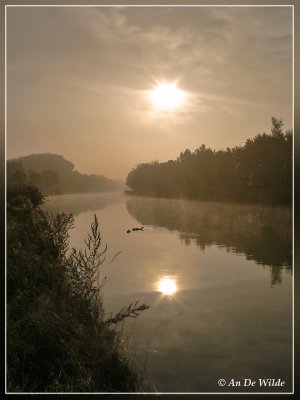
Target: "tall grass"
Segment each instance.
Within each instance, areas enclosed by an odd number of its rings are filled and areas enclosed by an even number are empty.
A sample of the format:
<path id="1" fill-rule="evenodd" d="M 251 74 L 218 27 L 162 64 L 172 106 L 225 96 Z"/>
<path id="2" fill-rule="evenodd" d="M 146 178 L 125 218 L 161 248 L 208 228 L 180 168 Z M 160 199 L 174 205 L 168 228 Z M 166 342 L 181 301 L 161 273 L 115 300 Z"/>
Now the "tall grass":
<path id="1" fill-rule="evenodd" d="M 73 216 L 62 213 L 53 214 L 41 209 L 44 198 L 36 187 L 28 185 L 8 187 L 7 194 L 7 392 L 139 392 L 145 391 L 146 387 L 141 375 L 122 349 L 120 333 L 117 328 L 119 323 L 126 318 L 135 316 L 149 307 L 136 303 L 124 308 L 114 316 L 107 318 L 103 308 L 101 287 L 99 276 L 105 257 L 106 246 L 103 246 L 96 214 L 91 225 L 91 231 L 87 236 L 84 250 L 68 249 L 68 232 L 74 221 Z"/>

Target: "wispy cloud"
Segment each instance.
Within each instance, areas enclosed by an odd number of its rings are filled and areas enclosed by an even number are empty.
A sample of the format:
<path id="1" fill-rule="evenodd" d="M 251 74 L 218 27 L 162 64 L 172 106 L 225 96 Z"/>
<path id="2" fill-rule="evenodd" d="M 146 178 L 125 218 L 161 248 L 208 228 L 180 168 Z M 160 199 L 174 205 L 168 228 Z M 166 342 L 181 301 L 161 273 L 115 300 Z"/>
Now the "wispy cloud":
<path id="1" fill-rule="evenodd" d="M 87 131 L 100 144 L 113 145 L 122 140 L 120 131 L 125 132 L 129 141 L 138 137 L 136 132 L 171 128 L 183 133 L 177 146 L 193 144 L 197 139 L 196 128 L 205 121 L 207 133 L 201 138 L 211 140 L 208 144 L 217 147 L 227 140 L 229 144 L 240 137 L 240 142 L 249 132 L 231 134 L 232 129 L 228 126 L 226 139 L 212 133 L 216 128 L 216 116 L 212 117 L 213 113 L 218 113 L 218 125 L 223 126 L 239 115 L 240 123 L 268 121 L 277 110 L 290 119 L 291 114 L 292 70 L 292 8 L 282 7 L 249 7 L 145 8 L 108 7 L 68 8 L 15 7 L 8 9 L 7 31 L 8 35 L 8 101 L 9 113 L 8 152 L 13 155 L 31 151 L 37 141 L 38 127 L 43 127 L 44 139 L 35 151 L 42 150 L 43 145 L 54 149 L 60 146 L 52 141 L 59 135 L 71 139 L 75 136 L 82 144 Z M 189 93 L 189 101 L 186 107 L 175 114 L 154 114 L 144 94 L 159 80 L 177 81 L 181 88 Z M 137 149 L 128 145 L 128 166 Z M 71 157 L 75 156 L 75 150 L 67 149 Z M 82 165 L 90 169 L 88 161 L 82 161 Z M 167 158 L 172 150 L 168 149 Z M 102 132 L 109 132 L 109 137 Z"/>

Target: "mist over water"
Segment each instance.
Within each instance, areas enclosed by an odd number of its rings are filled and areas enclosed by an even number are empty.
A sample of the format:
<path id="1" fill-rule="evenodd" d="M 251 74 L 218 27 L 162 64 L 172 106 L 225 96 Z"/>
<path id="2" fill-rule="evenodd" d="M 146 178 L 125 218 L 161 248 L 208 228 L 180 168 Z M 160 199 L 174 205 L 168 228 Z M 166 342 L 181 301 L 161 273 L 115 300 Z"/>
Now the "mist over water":
<path id="1" fill-rule="evenodd" d="M 219 388 L 217 381 L 221 378 L 226 380 L 237 379 L 281 378 L 286 382 L 283 388 L 246 388 L 253 391 L 291 391 L 292 380 L 292 210 L 287 208 L 194 202 L 185 200 L 172 200 L 126 196 L 120 193 L 90 194 L 51 196 L 46 204 L 47 210 L 73 212 L 75 216 L 75 226 L 70 232 L 70 246 L 83 247 L 84 241 L 95 212 L 99 220 L 103 243 L 108 245 L 102 276 L 108 277 L 104 287 L 104 305 L 108 313 L 118 311 L 125 305 L 137 301 L 150 305 L 150 309 L 142 313 L 138 318 L 127 321 L 124 326 L 126 347 L 147 375 L 156 390 L 160 392 L 211 392 L 230 391 L 230 387 Z M 142 226 L 145 230 L 127 233 L 128 229 Z M 242 386 L 233 391 L 246 391 Z"/>
<path id="2" fill-rule="evenodd" d="M 35 7 L 23 5 L 5 8 L 6 69 L 6 100 L 7 268 L 7 390 L 11 392 L 53 391 L 120 391 L 127 387 L 135 393 L 145 382 L 134 370 L 137 364 L 156 392 L 290 392 L 292 388 L 293 314 L 293 271 L 294 29 L 294 9 L 292 5 L 263 7 L 210 6 L 139 5 L 135 6 L 117 5 Z M 39 209 L 43 196 L 48 196 L 44 208 L 55 213 L 62 211 L 74 214 L 74 225 L 70 232 L 70 249 L 65 253 L 66 227 L 73 222 L 71 216 L 57 215 L 53 218 Z M 120 325 L 115 314 L 136 302 L 142 305 L 138 318 L 127 318 Z M 228 386 L 228 381 L 257 381 L 267 379 L 285 381 L 281 386 Z M 74 248 L 90 247 L 86 240 L 92 221 L 94 247 L 67 258 Z M 100 293 L 93 287 L 95 272 L 100 264 Z M 98 294 L 105 311 L 96 314 L 93 300 Z M 105 261 L 97 263 L 94 250 L 105 249 Z M 111 323 L 122 331 L 117 347 Z M 119 343 L 124 344 L 125 358 L 119 350 Z M 101 246 L 97 235 L 98 221 L 101 234 Z"/>

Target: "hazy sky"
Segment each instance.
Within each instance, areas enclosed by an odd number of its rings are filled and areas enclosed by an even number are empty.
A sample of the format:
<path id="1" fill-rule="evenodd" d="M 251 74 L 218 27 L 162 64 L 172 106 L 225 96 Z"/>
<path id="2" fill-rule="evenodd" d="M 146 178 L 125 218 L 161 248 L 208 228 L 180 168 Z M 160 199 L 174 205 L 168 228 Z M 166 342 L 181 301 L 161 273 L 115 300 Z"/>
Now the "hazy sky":
<path id="1" fill-rule="evenodd" d="M 287 129 L 292 127 L 292 7 L 171 7 L 8 7 L 7 12 L 7 158 L 48 152 L 60 154 L 74 163 L 77 170 L 84 173 L 98 173 L 114 178 L 126 178 L 127 174 L 136 164 L 154 160 L 165 161 L 176 158 L 186 148 L 193 150 L 203 144 L 216 150 L 242 144 L 248 139 L 263 131 L 270 132 L 271 116 L 281 117 Z M 175 110 L 157 111 L 146 94 L 161 81 L 174 82 L 187 94 L 185 105 Z"/>

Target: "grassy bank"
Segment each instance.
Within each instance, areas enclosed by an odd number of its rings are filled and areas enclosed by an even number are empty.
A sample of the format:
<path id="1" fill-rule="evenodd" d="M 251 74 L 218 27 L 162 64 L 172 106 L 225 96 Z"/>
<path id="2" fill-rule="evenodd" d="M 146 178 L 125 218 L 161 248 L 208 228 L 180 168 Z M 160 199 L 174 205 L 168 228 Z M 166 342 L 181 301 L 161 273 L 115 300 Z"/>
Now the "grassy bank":
<path id="1" fill-rule="evenodd" d="M 107 319 L 102 305 L 101 286 L 99 290 L 99 272 L 105 259 L 105 247 L 103 246 L 96 216 L 87 237 L 85 251 L 68 250 L 68 231 L 73 225 L 73 216 L 62 213 L 53 215 L 41 209 L 44 197 L 36 187 L 29 185 L 20 185 L 7 187 L 7 392 L 137 392 L 146 390 L 145 382 L 133 364 L 125 355 L 120 345 L 121 341 L 117 326 L 124 318 L 134 316 L 149 306 L 143 305 L 128 306 L 113 317 Z"/>

